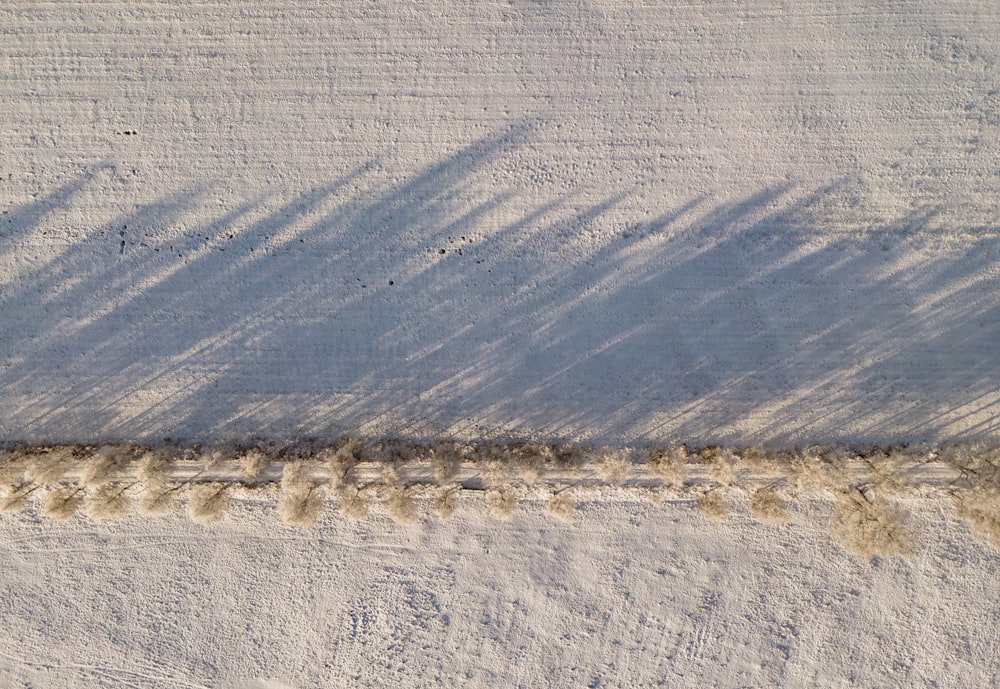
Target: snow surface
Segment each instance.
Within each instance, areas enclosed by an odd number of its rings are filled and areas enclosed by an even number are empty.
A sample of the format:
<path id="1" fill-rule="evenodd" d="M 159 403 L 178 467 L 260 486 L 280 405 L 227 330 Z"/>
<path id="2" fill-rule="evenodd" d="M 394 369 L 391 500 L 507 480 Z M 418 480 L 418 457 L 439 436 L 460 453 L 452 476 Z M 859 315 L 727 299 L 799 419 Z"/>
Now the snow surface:
<path id="1" fill-rule="evenodd" d="M 134 516 L 118 524 L 57 524 L 40 518 L 0 519 L 4 616 L 0 620 L 0 685 L 7 687 L 223 687 L 309 687 L 991 687 L 1000 679 L 997 644 L 996 552 L 972 540 L 966 528 L 934 505 L 918 505 L 917 523 L 926 530 L 921 552 L 911 559 L 865 560 L 850 557 L 823 527 L 829 509 L 821 503 L 795 503 L 790 526 L 761 525 L 741 509 L 724 524 L 711 524 L 691 506 L 608 501 L 583 506 L 574 523 L 564 525 L 537 508 L 520 508 L 511 522 L 495 523 L 471 500 L 445 525 L 432 520 L 402 527 L 380 514 L 356 527 L 329 513 L 319 526 L 304 532 L 278 523 L 272 504 L 246 501 L 226 521 L 210 530 L 193 525 L 182 514 L 157 520 Z"/>
<path id="2" fill-rule="evenodd" d="M 2 219 L 0 381 L 5 403 L 0 439 L 55 440 L 334 436 L 345 431 L 419 437 L 512 434 L 618 443 L 670 439 L 696 442 L 885 442 L 998 436 L 1000 156 L 1000 6 L 990 1 L 935 3 L 725 3 L 662 6 L 554 2 L 408 3 L 8 3 L 0 10 Z"/>
<path id="3" fill-rule="evenodd" d="M 1000 435 L 1000 5 L 995 0 L 676 3 L 610 2 L 34 2 L 11 0 L 0 12 L 0 441 L 199 440 L 338 435 L 515 436 L 599 442 L 775 443 L 997 440 Z M 448 686 L 991 686 L 997 683 L 998 609 L 990 588 L 999 560 L 933 500 L 914 505 L 930 543 L 912 560 L 855 561 L 825 535 L 826 504 L 801 505 L 800 523 L 780 531 L 739 518 L 714 526 L 685 506 L 594 503 L 571 525 L 554 525 L 538 509 L 497 524 L 475 509 L 453 522 L 393 528 L 381 519 L 355 527 L 332 516 L 313 532 L 289 532 L 251 501 L 211 532 L 181 520 L 53 524 L 32 515 L 2 517 L 0 677 L 4 686 L 223 687 Z"/>

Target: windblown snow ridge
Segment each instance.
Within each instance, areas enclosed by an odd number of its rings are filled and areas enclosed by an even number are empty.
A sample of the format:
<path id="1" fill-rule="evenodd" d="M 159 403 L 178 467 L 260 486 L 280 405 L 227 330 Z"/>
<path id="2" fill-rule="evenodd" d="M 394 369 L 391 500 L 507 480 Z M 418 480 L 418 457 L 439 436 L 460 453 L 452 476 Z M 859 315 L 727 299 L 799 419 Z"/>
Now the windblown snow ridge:
<path id="1" fill-rule="evenodd" d="M 185 503 L 191 518 L 206 525 L 223 518 L 231 499 L 256 495 L 274 498 L 281 520 L 302 528 L 313 526 L 330 504 L 349 520 L 365 519 L 375 504 L 398 522 L 414 521 L 426 508 L 443 520 L 451 516 L 460 500 L 474 500 L 496 519 L 508 519 L 520 504 L 543 505 L 552 516 L 569 521 L 579 504 L 603 499 L 641 499 L 670 503 L 693 502 L 709 519 L 724 520 L 734 501 L 748 501 L 751 512 L 762 521 L 787 522 L 789 501 L 811 497 L 834 498 L 830 529 L 856 554 L 909 554 L 914 548 L 902 500 L 940 495 L 954 501 L 958 515 L 969 521 L 978 536 L 1000 549 L 1000 447 L 985 444 L 936 447 L 895 446 L 861 451 L 846 447 L 816 446 L 794 449 L 667 446 L 635 448 L 614 448 L 512 441 L 445 441 L 426 443 L 392 440 L 345 438 L 333 443 L 315 442 L 150 446 L 134 444 L 10 444 L 0 449 L 0 510 L 9 511 L 33 508 L 54 519 L 69 519 L 84 510 L 93 519 L 118 519 L 133 509 L 150 516 L 164 514 Z"/>

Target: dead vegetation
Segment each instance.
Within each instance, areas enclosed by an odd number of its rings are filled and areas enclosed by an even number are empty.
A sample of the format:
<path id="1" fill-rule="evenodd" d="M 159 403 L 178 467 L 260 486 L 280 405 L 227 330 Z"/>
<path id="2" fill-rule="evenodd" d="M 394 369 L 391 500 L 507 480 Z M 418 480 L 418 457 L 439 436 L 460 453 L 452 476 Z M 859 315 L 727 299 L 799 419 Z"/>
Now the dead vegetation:
<path id="1" fill-rule="evenodd" d="M 787 503 L 777 488 L 773 486 L 767 486 L 757 490 L 751 495 L 750 508 L 755 517 L 763 521 L 775 523 L 783 523 L 788 521 Z"/>
<path id="2" fill-rule="evenodd" d="M 904 525 L 906 514 L 904 510 L 884 499 L 857 488 L 853 488 L 838 493 L 830 525 L 830 532 L 840 539 L 849 550 L 861 556 L 884 555 L 908 555 L 914 552 L 912 535 Z"/>
<path id="3" fill-rule="evenodd" d="M 638 500 L 670 498 L 666 504 L 690 500 L 706 518 L 722 521 L 746 506 L 756 519 L 774 523 L 788 522 L 788 502 L 807 498 L 833 501 L 830 529 L 851 551 L 863 556 L 909 554 L 916 548 L 900 499 L 931 493 L 950 497 L 977 537 L 1000 550 L 1000 449 L 984 445 L 959 445 L 937 448 L 890 447 L 862 449 L 814 446 L 801 449 L 754 447 L 741 448 L 669 446 L 646 448 L 591 448 L 573 444 L 485 441 L 471 443 L 449 440 L 424 445 L 397 440 L 367 441 L 349 436 L 329 445 L 308 441 L 281 445 L 262 441 L 249 445 L 143 447 L 136 445 L 8 445 L 0 448 L 0 511 L 34 510 L 57 521 L 84 515 L 95 520 L 119 519 L 133 510 L 147 516 L 169 515 L 183 495 L 191 518 L 207 525 L 222 519 L 235 493 L 278 487 L 277 513 L 284 522 L 300 528 L 314 527 L 331 501 L 341 516 L 353 522 L 369 518 L 371 505 L 381 505 L 381 513 L 400 523 L 414 522 L 425 509 L 446 520 L 454 515 L 462 494 L 481 494 L 487 514 L 508 521 L 520 504 L 543 506 L 554 518 L 570 522 L 579 504 L 611 492 Z"/>

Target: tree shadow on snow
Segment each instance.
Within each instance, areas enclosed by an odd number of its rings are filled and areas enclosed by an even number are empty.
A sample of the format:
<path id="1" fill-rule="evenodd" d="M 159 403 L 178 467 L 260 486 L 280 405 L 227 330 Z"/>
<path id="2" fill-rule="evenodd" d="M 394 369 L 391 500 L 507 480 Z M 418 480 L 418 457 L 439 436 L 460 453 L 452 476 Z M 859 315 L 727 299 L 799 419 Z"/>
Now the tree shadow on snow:
<path id="1" fill-rule="evenodd" d="M 881 226 L 831 232 L 816 223 L 815 208 L 838 197 L 835 185 L 805 195 L 792 186 L 767 188 L 735 205 L 696 199 L 629 221 L 627 191 L 604 198 L 532 195 L 505 183 L 498 172 L 531 138 L 531 126 L 518 125 L 476 142 L 406 181 L 359 194 L 365 182 L 385 178 L 380 160 L 281 204 L 260 198 L 199 226 L 190 221 L 199 195 L 167 198 L 87 230 L 31 259 L 32 242 L 44 246 L 45 213 L 100 180 L 100 169 L 4 217 L 0 249 L 15 272 L 4 286 L 0 365 L 4 440 L 207 440 L 336 435 L 347 432 L 411 436 L 517 434 L 600 442 L 855 443 L 992 438 L 1000 431 L 1000 273 L 1000 239 L 994 230 L 969 231 L 964 249 L 934 245 L 933 209 Z"/>

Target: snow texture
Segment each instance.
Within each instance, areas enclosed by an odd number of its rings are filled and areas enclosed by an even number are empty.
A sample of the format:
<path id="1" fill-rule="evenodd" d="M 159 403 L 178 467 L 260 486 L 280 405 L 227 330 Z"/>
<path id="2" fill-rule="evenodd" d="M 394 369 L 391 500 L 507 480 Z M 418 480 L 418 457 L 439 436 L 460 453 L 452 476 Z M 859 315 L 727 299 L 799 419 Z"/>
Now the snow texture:
<path id="1" fill-rule="evenodd" d="M 4 391 L 0 440 L 57 441 L 335 437 L 342 432 L 416 437 L 514 435 L 613 443 L 677 440 L 699 444 L 937 441 L 998 436 L 1000 156 L 1000 8 L 991 0 L 938 3 L 709 3 L 677 6 L 626 2 L 383 3 L 286 1 L 267 3 L 6 3 L 0 13 L 3 119 L 0 128 L 0 390 Z"/>
<path id="2" fill-rule="evenodd" d="M 1000 5 L 995 0 L 642 2 L 634 0 L 120 2 L 7 0 L 0 13 L 0 442 L 211 442 L 266 437 L 530 438 L 603 444 L 777 445 L 989 442 L 1000 437 Z M 21 688 L 292 689 L 351 686 L 571 687 L 988 687 L 1000 684 L 995 576 L 1000 559 L 940 497 L 912 498 L 902 505 L 923 541 L 911 557 L 856 557 L 829 534 L 830 501 L 791 501 L 786 524 L 761 524 L 726 490 L 727 521 L 711 522 L 692 504 L 669 509 L 648 502 L 578 499 L 571 523 L 518 505 L 505 521 L 483 518 L 487 505 L 438 496 L 447 522 L 425 513 L 402 525 L 346 487 L 331 495 L 358 523 L 326 509 L 308 532 L 275 519 L 273 499 L 220 497 L 195 506 L 206 527 L 165 503 L 161 517 L 48 520 L 36 495 L 9 493 L 4 501 L 23 510 L 0 517 L 0 686 Z M 895 515 L 875 499 L 839 513 L 839 524 L 875 524 L 871 539 L 895 543 Z M 961 507 L 982 537 L 996 539 L 996 494 L 986 489 Z M 53 481 L 67 468 L 60 461 L 39 470 Z"/>

